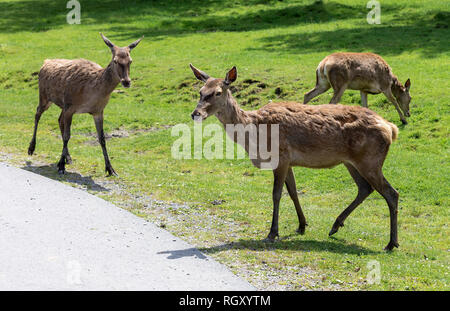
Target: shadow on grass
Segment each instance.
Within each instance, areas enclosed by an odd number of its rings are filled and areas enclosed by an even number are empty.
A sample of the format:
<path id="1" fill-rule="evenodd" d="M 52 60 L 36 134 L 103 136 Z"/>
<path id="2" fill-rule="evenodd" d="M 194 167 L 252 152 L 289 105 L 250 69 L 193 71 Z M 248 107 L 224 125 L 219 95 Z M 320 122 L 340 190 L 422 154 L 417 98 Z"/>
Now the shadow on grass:
<path id="1" fill-rule="evenodd" d="M 331 1 L 323 2 L 322 0 L 310 1 L 306 0 L 305 3 L 292 5 L 289 1 L 283 6 L 277 5 L 282 1 L 264 0 L 258 1 L 238 1 L 230 2 L 226 5 L 220 2 L 220 9 L 235 8 L 226 15 L 216 15 L 220 10 L 207 10 L 202 13 L 185 14 L 183 9 L 175 10 L 177 18 L 169 18 L 168 14 L 160 23 L 150 27 L 131 26 L 122 24 L 111 27 L 111 31 L 118 32 L 121 39 L 126 40 L 142 35 L 156 39 L 165 35 L 177 36 L 185 34 L 222 31 L 233 32 L 241 32 L 288 27 L 297 25 L 316 24 L 334 21 L 358 18 L 365 21 L 367 10 L 364 5 L 351 6 Z M 384 12 L 394 12 L 400 8 L 393 5 L 383 5 Z M 267 4 L 259 9 L 250 8 L 255 4 Z M 197 12 L 198 8 L 192 8 L 187 12 Z M 210 2 L 217 5 L 216 1 Z"/>
<path id="2" fill-rule="evenodd" d="M 76 184 L 81 186 L 85 186 L 89 190 L 100 192 L 106 192 L 110 191 L 110 190 L 98 184 L 89 176 L 83 176 L 79 173 L 75 173 L 67 172 L 62 176 L 58 174 L 58 170 L 56 164 L 36 166 L 33 166 L 30 161 L 26 161 L 26 166 L 22 167 L 22 169 L 32 172 L 51 179 L 59 181 L 64 181 Z"/>
<path id="3" fill-rule="evenodd" d="M 263 240 L 247 239 L 240 239 L 239 241 L 208 247 L 199 248 L 198 251 L 208 254 L 212 254 L 230 250 L 251 250 L 255 251 L 276 250 L 286 250 L 303 252 L 316 251 L 324 251 L 341 254 L 354 254 L 358 255 L 377 254 L 382 253 L 382 251 L 375 251 L 353 244 L 349 244 L 342 240 L 335 238 L 331 238 L 327 241 L 307 240 L 290 240 L 288 236 L 280 239 L 274 242 L 267 242 Z M 183 257 L 196 256 L 201 259 L 206 259 L 206 257 L 202 255 L 201 256 L 196 253 L 194 248 L 188 248 L 190 249 L 178 250 L 171 250 L 158 253 L 161 254 L 171 254 L 167 257 L 170 259 L 177 259 Z"/>
<path id="4" fill-rule="evenodd" d="M 195 32 L 200 30 L 205 31 L 242 31 L 257 30 L 269 28 L 290 26 L 300 24 L 327 22 L 334 20 L 350 19 L 358 15 L 362 17 L 365 15 L 365 10 L 360 7 L 352 6 L 331 2 L 316 1 L 310 4 L 305 4 L 290 6 L 279 8 L 267 8 L 242 14 L 236 13 L 224 16 L 211 16 L 200 19 L 185 20 L 181 23 L 183 30 L 188 31 Z"/>
<path id="5" fill-rule="evenodd" d="M 300 24 L 325 22 L 359 17 L 364 19 L 367 12 L 365 6 L 352 6 L 330 1 L 325 3 L 321 0 L 307 0 L 300 4 L 282 3 L 276 0 L 238 0 L 232 1 L 204 0 L 166 0 L 156 1 L 134 0 L 129 1 L 119 0 L 92 0 L 81 3 L 81 12 L 82 24 L 110 23 L 114 25 L 113 29 L 117 32 L 129 32 L 135 30 L 140 36 L 143 32 L 148 36 L 197 32 L 220 31 L 243 31 L 256 30 Z M 24 0 L 20 1 L 6 1 L 0 2 L 0 32 L 7 32 L 30 31 L 34 32 L 45 31 L 67 24 L 66 15 L 71 9 L 66 7 L 67 1 L 41 0 Z M 136 22 L 136 19 L 143 22 L 142 28 L 129 28 L 127 24 Z M 384 12 L 394 10 L 393 6 L 383 5 Z M 217 15 L 217 13 L 229 10 L 229 15 Z M 254 9 L 254 5 L 259 5 L 258 9 Z M 129 36 L 134 37 L 136 33 Z"/>
<path id="6" fill-rule="evenodd" d="M 396 55 L 410 51 L 420 51 L 424 57 L 434 57 L 450 50 L 450 33 L 447 28 L 437 28 L 432 25 L 428 25 L 420 23 L 410 25 L 394 26 L 388 26 L 378 25 L 347 29 L 340 29 L 329 31 L 318 31 L 310 33 L 303 33 L 279 35 L 265 37 L 259 40 L 264 44 L 260 48 L 252 49 L 278 53 L 281 51 L 298 54 L 324 52 L 328 54 L 333 51 L 351 51 L 356 52 L 369 51 L 383 55 Z"/>
<path id="7" fill-rule="evenodd" d="M 244 249 L 257 251 L 270 250 L 279 250 L 304 251 L 324 251 L 343 254 L 365 254 L 363 255 L 380 253 L 382 251 L 374 251 L 354 244 L 350 244 L 336 238 L 331 238 L 327 241 L 311 240 L 291 240 L 287 238 L 282 238 L 274 242 L 267 242 L 263 240 L 247 239 L 241 239 L 236 242 L 232 242 L 207 248 L 200 248 L 199 250 L 207 254 L 220 252 L 232 249 L 242 250 Z"/>
<path id="8" fill-rule="evenodd" d="M 335 19 L 344 19 L 353 18 L 357 15 L 364 17 L 366 10 L 363 6 L 354 7 L 333 2 L 324 3 L 319 0 L 309 4 L 289 5 L 273 8 L 279 1 L 269 0 L 237 1 L 229 2 L 209 0 L 187 0 L 181 1 L 175 0 L 153 1 L 136 0 L 132 1 L 114 0 L 92 0 L 83 2 L 80 9 L 82 22 L 87 24 L 104 23 L 116 24 L 114 28 L 122 26 L 123 31 L 128 30 L 126 24 L 133 22 L 140 18 L 152 27 L 145 26 L 138 30 L 139 34 L 146 29 L 146 35 L 158 35 L 170 33 L 209 31 L 245 31 L 307 23 L 325 22 Z M 0 31 L 5 32 L 31 31 L 35 32 L 44 31 L 67 24 L 66 15 L 71 9 L 66 8 L 67 1 L 40 0 L 42 1 L 26 0 L 22 1 L 4 1 L 0 3 Z M 265 8 L 245 13 L 236 13 L 251 7 L 256 4 L 266 5 Z M 222 16 L 214 14 L 227 9 L 238 9 L 229 15 Z M 144 15 L 152 16 L 160 24 L 152 25 L 151 18 Z"/>
<path id="9" fill-rule="evenodd" d="M 142 16 L 148 14 L 173 16 L 177 13 L 186 13 L 190 8 L 201 13 L 200 5 L 206 6 L 213 1 L 207 0 L 192 0 L 178 1 L 174 0 L 158 1 L 136 0 L 91 0 L 89 1 L 82 1 L 80 11 L 82 24 L 110 23 L 115 24 L 126 24 L 136 19 L 136 16 Z M 11 33 L 23 31 L 36 32 L 47 31 L 67 24 L 66 15 L 71 11 L 73 7 L 67 9 L 68 0 L 23 0 L 21 1 L 4 1 L 0 2 L 0 32 Z"/>

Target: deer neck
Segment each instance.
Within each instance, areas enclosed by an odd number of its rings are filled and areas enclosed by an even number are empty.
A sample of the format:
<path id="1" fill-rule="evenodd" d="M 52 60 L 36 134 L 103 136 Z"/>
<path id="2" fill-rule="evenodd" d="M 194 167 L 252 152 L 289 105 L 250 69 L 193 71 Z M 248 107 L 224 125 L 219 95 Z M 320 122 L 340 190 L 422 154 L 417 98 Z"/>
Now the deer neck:
<path id="1" fill-rule="evenodd" d="M 395 75 L 394 77 L 393 75 L 392 81 L 391 90 L 394 96 L 397 98 L 400 93 L 402 88 L 402 84 Z"/>
<path id="2" fill-rule="evenodd" d="M 227 90 L 227 97 L 225 106 L 218 112 L 215 114 L 221 123 L 225 126 L 228 124 L 234 124 L 232 125 L 241 124 L 246 125 L 253 122 L 252 118 L 250 117 L 249 113 L 241 109 L 234 98 L 229 90 Z"/>
<path id="3" fill-rule="evenodd" d="M 99 86 L 103 89 L 104 93 L 109 94 L 114 90 L 119 83 L 120 81 L 119 77 L 117 75 L 114 70 L 113 66 L 113 62 L 111 61 L 108 66 L 101 71 L 100 80 L 101 82 Z"/>
<path id="4" fill-rule="evenodd" d="M 254 124 L 258 127 L 259 119 L 259 114 L 255 111 L 245 111 L 240 108 L 236 101 L 233 97 L 230 91 L 228 89 L 227 97 L 227 101 L 225 106 L 223 109 L 216 113 L 216 115 L 219 120 L 223 125 L 228 135 L 234 142 L 239 144 L 245 149 L 248 154 L 249 150 L 249 140 L 247 139 L 243 142 L 238 141 L 238 132 L 234 128 L 230 133 L 228 130 L 227 125 L 241 125 L 245 128 L 247 128 L 247 125 Z"/>

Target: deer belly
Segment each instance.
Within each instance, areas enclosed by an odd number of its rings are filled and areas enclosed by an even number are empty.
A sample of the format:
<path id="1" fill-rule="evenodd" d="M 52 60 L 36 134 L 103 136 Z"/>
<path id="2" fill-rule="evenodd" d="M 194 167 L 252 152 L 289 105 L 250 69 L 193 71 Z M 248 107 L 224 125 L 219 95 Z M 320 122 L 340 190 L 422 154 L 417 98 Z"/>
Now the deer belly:
<path id="1" fill-rule="evenodd" d="M 379 94 L 381 91 L 377 83 L 370 81 L 365 81 L 357 79 L 352 81 L 348 84 L 348 89 L 354 90 L 358 90 L 363 91 L 367 93 L 374 94 Z"/>
<path id="2" fill-rule="evenodd" d="M 108 101 L 101 98 L 87 98 L 86 96 L 82 96 L 78 102 L 80 103 L 77 105 L 76 112 L 74 112 L 78 114 L 85 113 L 94 113 L 103 111 L 103 110 L 106 105 Z"/>
<path id="3" fill-rule="evenodd" d="M 342 163 L 344 160 L 345 156 L 338 153 L 334 153 L 330 151 L 319 151 L 310 153 L 296 151 L 292 153 L 291 160 L 291 166 L 299 166 L 311 168 L 331 168 Z"/>

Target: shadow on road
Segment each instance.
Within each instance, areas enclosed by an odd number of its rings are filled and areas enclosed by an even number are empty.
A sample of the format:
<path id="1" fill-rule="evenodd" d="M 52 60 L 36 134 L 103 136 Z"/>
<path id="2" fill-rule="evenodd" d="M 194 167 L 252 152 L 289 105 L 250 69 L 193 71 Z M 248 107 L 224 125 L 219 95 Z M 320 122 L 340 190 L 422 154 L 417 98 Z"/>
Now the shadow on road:
<path id="1" fill-rule="evenodd" d="M 93 180 L 91 176 L 82 176 L 81 174 L 77 173 L 66 172 L 63 176 L 59 175 L 56 164 L 44 165 L 37 165 L 39 166 L 32 165 L 30 161 L 26 161 L 26 166 L 22 167 L 22 169 L 41 175 L 54 180 L 60 181 L 64 181 L 76 184 L 81 186 L 85 186 L 89 190 L 100 192 L 109 192 L 110 190 L 97 183 Z"/>
<path id="2" fill-rule="evenodd" d="M 195 248 L 187 248 L 189 249 L 177 250 L 173 250 L 158 252 L 158 254 L 168 254 L 170 255 L 166 258 L 169 259 L 177 259 L 185 257 L 189 257 L 193 256 L 196 257 L 200 259 L 206 259 L 208 258 L 197 249 Z"/>

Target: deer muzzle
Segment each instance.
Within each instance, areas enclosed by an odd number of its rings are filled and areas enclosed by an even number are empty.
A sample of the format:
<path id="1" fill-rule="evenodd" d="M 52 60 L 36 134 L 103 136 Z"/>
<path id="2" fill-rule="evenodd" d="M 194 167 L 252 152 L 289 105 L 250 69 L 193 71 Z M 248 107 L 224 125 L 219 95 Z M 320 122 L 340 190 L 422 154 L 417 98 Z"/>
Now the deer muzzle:
<path id="1" fill-rule="evenodd" d="M 198 110 L 197 109 L 193 111 L 191 115 L 192 120 L 197 121 L 202 121 L 204 118 L 203 114 Z"/>
<path id="2" fill-rule="evenodd" d="M 129 79 L 123 79 L 122 78 L 121 83 L 124 88 L 129 88 L 131 85 L 131 80 Z"/>

